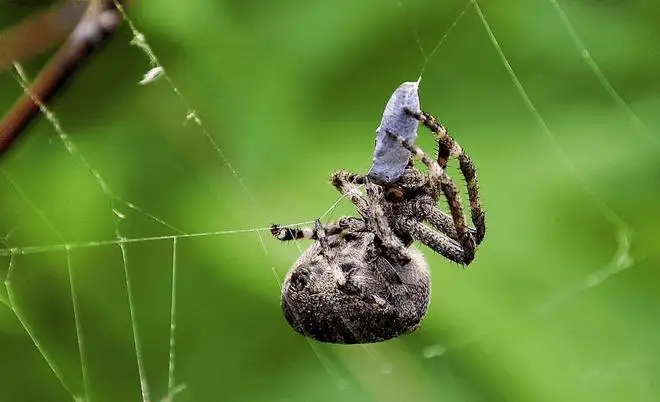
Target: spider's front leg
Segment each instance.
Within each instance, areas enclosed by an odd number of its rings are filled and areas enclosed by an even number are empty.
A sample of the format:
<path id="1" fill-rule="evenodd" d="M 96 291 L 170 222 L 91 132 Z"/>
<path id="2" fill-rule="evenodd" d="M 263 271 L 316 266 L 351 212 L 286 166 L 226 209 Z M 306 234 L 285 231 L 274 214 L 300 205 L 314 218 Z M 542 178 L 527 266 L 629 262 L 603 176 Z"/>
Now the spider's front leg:
<path id="1" fill-rule="evenodd" d="M 440 188 L 448 202 L 451 215 L 458 240 L 462 248 L 463 257 L 453 261 L 467 265 L 474 259 L 477 243 L 473 234 L 467 226 L 460 196 L 457 187 L 441 166 L 427 155 L 419 148 L 409 143 L 406 139 L 388 131 L 388 134 L 417 158 L 421 160 L 429 169 L 429 175 L 432 183 L 439 183 Z"/>
<path id="2" fill-rule="evenodd" d="M 418 120 L 433 133 L 438 143 L 437 163 L 445 170 L 449 157 L 453 155 L 458 159 L 460 169 L 466 182 L 470 201 L 471 217 L 476 229 L 475 240 L 477 244 L 481 243 L 486 233 L 485 213 L 481 205 L 478 187 L 478 181 L 474 164 L 471 159 L 464 151 L 460 145 L 449 135 L 446 129 L 436 118 L 429 114 L 422 111 L 414 111 L 406 108 L 405 111 L 408 115 Z"/>

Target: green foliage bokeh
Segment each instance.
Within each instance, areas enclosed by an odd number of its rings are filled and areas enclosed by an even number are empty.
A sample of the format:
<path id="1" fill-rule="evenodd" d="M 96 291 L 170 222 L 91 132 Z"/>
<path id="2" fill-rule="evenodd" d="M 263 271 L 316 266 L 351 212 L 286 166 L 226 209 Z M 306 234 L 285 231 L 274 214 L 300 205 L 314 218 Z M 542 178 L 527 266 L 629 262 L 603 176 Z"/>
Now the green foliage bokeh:
<path id="1" fill-rule="evenodd" d="M 0 257 L 2 275 L 10 269 L 14 305 L 33 338 L 7 304 L 0 304 L 0 401 L 63 401 L 86 395 L 90 401 L 137 401 L 141 399 L 134 327 L 151 401 L 167 397 L 173 253 L 176 249 L 175 380 L 187 387 L 173 398 L 180 401 L 649 401 L 660 395 L 660 333 L 658 207 L 660 196 L 660 77 L 660 5 L 645 1 L 596 1 L 560 2 L 588 51 L 625 102 L 619 105 L 589 66 L 551 2 L 483 1 L 483 10 L 507 58 L 550 131 L 545 131 L 511 80 L 475 10 L 471 6 L 426 65 L 420 89 L 423 108 L 441 119 L 476 162 L 490 231 L 474 262 L 466 271 L 423 248 L 432 268 L 433 296 L 428 318 L 416 333 L 391 342 L 367 346 L 332 346 L 308 342 L 288 328 L 279 310 L 279 282 L 304 245 L 278 243 L 265 231 L 244 231 L 277 223 L 309 222 L 324 213 L 339 196 L 327 182 L 330 171 L 343 168 L 364 173 L 370 164 L 375 130 L 389 95 L 403 81 L 416 80 L 428 54 L 466 5 L 465 1 L 239 1 L 139 1 L 128 11 L 186 100 L 177 97 L 166 79 L 142 87 L 136 84 L 150 67 L 126 26 L 52 106 L 78 151 L 69 154 L 51 124 L 42 118 L 0 162 L 0 233 L 4 246 L 25 249 L 26 255 Z M 43 4 L 2 2 L 1 26 L 8 26 Z M 0 74 L 0 107 L 7 111 L 22 91 L 10 73 Z M 115 242 L 117 229 L 127 239 L 144 239 L 183 232 L 209 235 L 126 243 L 123 251 Z M 345 201 L 324 217 L 325 221 L 352 212 Z M 212 139 L 185 116 L 194 108 Z M 432 138 L 420 131 L 419 146 L 432 151 Z M 86 165 L 98 172 L 111 191 L 106 193 Z M 56 244 L 74 245 L 70 250 L 38 250 Z M 43 59 L 25 66 L 33 76 Z M 71 288 L 79 309 L 75 325 Z M 56 367 L 49 368 L 38 348 Z"/>

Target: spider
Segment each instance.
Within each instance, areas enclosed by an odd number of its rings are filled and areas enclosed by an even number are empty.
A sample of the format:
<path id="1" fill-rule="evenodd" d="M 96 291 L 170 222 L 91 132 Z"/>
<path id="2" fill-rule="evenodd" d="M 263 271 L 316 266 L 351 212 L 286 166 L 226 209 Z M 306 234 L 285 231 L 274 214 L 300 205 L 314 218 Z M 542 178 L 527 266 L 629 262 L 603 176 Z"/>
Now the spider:
<path id="1" fill-rule="evenodd" d="M 299 333 L 323 342 L 349 344 L 379 342 L 412 332 L 419 326 L 427 311 L 430 298 L 430 283 L 428 266 L 421 252 L 412 246 L 413 240 L 418 240 L 443 256 L 463 266 L 469 265 L 486 233 L 485 214 L 480 204 L 476 172 L 471 160 L 437 120 L 427 113 L 404 108 L 404 112 L 421 123 L 433 133 L 438 143 L 437 157 L 433 160 L 423 151 L 395 133 L 387 131 L 388 135 L 411 153 L 411 158 L 401 177 L 393 183 L 379 183 L 368 176 L 342 171 L 332 173 L 331 182 L 337 190 L 354 204 L 360 217 L 346 216 L 324 226 L 317 220 L 314 227 L 301 229 L 272 226 L 271 233 L 281 241 L 304 239 L 316 240 L 298 259 L 286 276 L 282 290 L 282 309 L 288 323 Z M 467 225 L 458 189 L 445 170 L 451 156 L 456 158 L 467 185 L 473 229 Z M 437 205 L 441 195 L 448 201 L 450 214 L 443 212 Z M 418 158 L 427 168 L 426 173 L 416 169 L 412 162 Z"/>

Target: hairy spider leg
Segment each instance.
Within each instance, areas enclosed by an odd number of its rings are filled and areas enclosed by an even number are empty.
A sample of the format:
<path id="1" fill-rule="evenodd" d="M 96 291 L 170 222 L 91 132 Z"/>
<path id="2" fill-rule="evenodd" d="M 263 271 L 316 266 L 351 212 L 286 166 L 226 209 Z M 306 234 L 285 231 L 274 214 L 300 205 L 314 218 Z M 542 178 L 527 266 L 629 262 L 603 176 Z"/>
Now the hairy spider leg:
<path id="1" fill-rule="evenodd" d="M 407 217 L 399 217 L 398 222 L 401 229 L 405 231 L 418 240 L 446 258 L 463 265 L 468 265 L 470 261 L 467 259 L 466 254 L 461 246 L 457 241 L 452 239 L 443 232 L 433 230 L 421 222 L 415 220 Z"/>
<path id="2" fill-rule="evenodd" d="M 405 113 L 419 121 L 433 133 L 437 141 L 437 163 L 444 169 L 446 169 L 449 158 L 453 152 L 455 146 L 457 146 L 455 141 L 448 133 L 445 127 L 431 115 L 422 111 L 415 111 L 408 108 L 404 108 Z"/>
<path id="3" fill-rule="evenodd" d="M 460 196 L 457 187 L 442 167 L 419 148 L 409 143 L 405 138 L 401 137 L 387 130 L 386 133 L 420 160 L 428 167 L 430 179 L 434 183 L 439 183 L 440 188 L 448 202 L 450 211 L 459 242 L 463 249 L 463 258 L 455 261 L 466 265 L 470 263 L 474 258 L 476 247 L 476 240 L 472 233 L 467 226 Z M 450 241 L 449 237 L 443 234 Z"/>
<path id="4" fill-rule="evenodd" d="M 446 169 L 447 163 L 450 156 L 453 155 L 459 160 L 459 167 L 466 182 L 467 186 L 471 212 L 471 218 L 476 230 L 475 240 L 478 246 L 486 235 L 485 213 L 481 205 L 479 194 L 478 181 L 474 164 L 470 157 L 464 152 L 462 148 L 448 133 L 445 127 L 433 116 L 422 111 L 415 111 L 405 108 L 405 112 L 412 117 L 416 119 L 431 131 L 434 135 L 438 144 L 437 162 L 441 168 Z"/>
<path id="5" fill-rule="evenodd" d="M 420 205 L 423 211 L 422 215 L 428 223 L 454 240 L 459 241 L 459 238 L 456 231 L 452 217 L 448 214 L 436 206 L 425 204 Z M 468 230 L 472 233 L 473 236 L 476 236 L 476 229 L 468 226 Z"/>
<path id="6" fill-rule="evenodd" d="M 340 170 L 332 173 L 331 178 L 331 183 L 342 195 L 350 200 L 356 207 L 358 211 L 363 218 L 368 218 L 370 209 L 369 204 L 359 189 L 359 185 L 365 184 L 366 180 L 364 176 L 344 170 Z"/>
<path id="7" fill-rule="evenodd" d="M 276 224 L 273 224 L 270 229 L 271 234 L 279 240 L 281 241 L 300 240 L 318 240 L 318 229 L 316 226 L 312 227 L 299 228 L 293 227 L 282 227 Z M 345 216 L 333 222 L 331 222 L 323 226 L 326 235 L 333 235 L 341 233 L 345 231 L 351 233 L 366 231 L 366 226 L 365 222 L 357 218 L 349 216 Z"/>
<path id="8" fill-rule="evenodd" d="M 327 261 L 332 261 L 334 258 L 334 254 L 330 248 L 328 244 L 327 234 L 325 229 L 322 225 L 319 219 L 317 219 L 314 226 L 314 230 L 316 234 L 317 240 L 321 247 L 322 253 L 329 260 Z"/>
<path id="9" fill-rule="evenodd" d="M 454 224 L 452 217 L 448 214 L 441 210 L 437 206 L 425 204 L 424 203 L 423 208 L 424 208 L 423 215 L 426 219 L 431 225 L 440 231 L 444 233 L 449 237 L 457 241 L 459 240 Z M 472 231 L 472 228 L 467 228 Z"/>
<path id="10" fill-rule="evenodd" d="M 281 241 L 285 241 L 307 239 L 311 239 L 315 240 L 317 238 L 317 234 L 313 228 L 282 227 L 277 224 L 272 224 L 270 228 L 271 234 Z"/>
<path id="11" fill-rule="evenodd" d="M 334 186 L 358 208 L 358 212 L 364 216 L 368 216 L 368 203 L 363 197 L 357 185 L 364 184 L 364 178 L 363 176 L 345 171 L 337 171 L 332 174 L 331 181 Z M 305 239 L 317 240 L 318 236 L 316 227 L 300 228 L 290 227 L 281 227 L 277 224 L 273 224 L 270 229 L 272 235 L 282 241 Z M 328 235 L 337 234 L 345 230 L 351 232 L 366 231 L 365 222 L 357 218 L 345 216 L 334 222 L 327 224 L 324 228 Z"/>
<path id="12" fill-rule="evenodd" d="M 371 207 L 370 214 L 370 222 L 377 237 L 388 252 L 391 254 L 390 257 L 399 264 L 404 265 L 411 261 L 411 257 L 406 246 L 400 238 L 395 235 L 390 226 L 381 205 L 384 201 L 383 188 L 377 184 L 368 182 L 366 186 L 366 191 L 369 198 Z"/>

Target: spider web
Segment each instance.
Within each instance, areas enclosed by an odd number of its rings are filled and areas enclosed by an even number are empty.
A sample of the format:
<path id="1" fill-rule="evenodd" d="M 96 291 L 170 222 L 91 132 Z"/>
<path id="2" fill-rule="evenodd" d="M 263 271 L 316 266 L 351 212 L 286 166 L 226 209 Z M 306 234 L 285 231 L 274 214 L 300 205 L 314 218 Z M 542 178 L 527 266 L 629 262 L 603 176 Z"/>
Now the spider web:
<path id="1" fill-rule="evenodd" d="M 60 228 L 65 226 L 53 213 L 58 208 L 46 208 L 44 197 L 37 197 L 32 194 L 40 194 L 20 172 L 16 175 L 4 168 L 0 170 L 6 186 L 12 192 L 3 195 L 9 205 L 26 205 L 21 211 L 29 211 L 34 222 L 22 217 L 7 224 L 3 223 L 6 247 L 0 249 L 0 256 L 6 259 L 5 289 L 0 295 L 0 301 L 15 320 L 14 324 L 7 323 L 10 317 L 6 314 L 0 315 L 0 321 L 7 337 L 19 345 L 17 339 L 27 340 L 30 346 L 36 350 L 41 361 L 32 360 L 31 370 L 39 370 L 36 366 L 44 364 L 56 384 L 44 384 L 51 390 L 61 389 L 63 396 L 51 395 L 53 400 L 65 400 L 67 396 L 75 400 L 207 400 L 210 396 L 203 391 L 213 387 L 230 388 L 233 380 L 249 374 L 250 364 L 258 364 L 259 353 L 269 353 L 271 359 L 285 359 L 290 357 L 286 350 L 278 351 L 257 347 L 259 352 L 251 354 L 244 350 L 246 363 L 241 363 L 241 359 L 210 353 L 202 357 L 189 339 L 205 340 L 205 336 L 193 337 L 190 332 L 203 332 L 206 320 L 218 320 L 227 324 L 216 328 L 227 340 L 223 342 L 230 347 L 232 341 L 244 336 L 256 341 L 261 338 L 233 325 L 240 325 L 272 332 L 275 327 L 281 334 L 274 335 L 278 340 L 288 334 L 273 301 L 278 299 L 279 280 L 294 257 L 302 251 L 301 244 L 277 245 L 268 237 L 268 224 L 280 215 L 270 212 L 271 200 L 266 204 L 260 192 L 247 183 L 248 173 L 239 173 L 211 130 L 207 128 L 197 109 L 191 105 L 170 76 L 168 68 L 161 63 L 144 35 L 130 18 L 124 15 L 132 37 L 131 42 L 146 55 L 150 66 L 144 69 L 160 77 L 138 91 L 164 87 L 175 95 L 183 107 L 181 117 L 187 124 L 174 130 L 202 138 L 217 161 L 216 169 L 209 173 L 216 177 L 206 180 L 209 198 L 224 206 L 221 211 L 234 210 L 240 206 L 224 203 L 224 193 L 235 191 L 240 194 L 254 221 L 266 223 L 260 226 L 249 226 L 222 216 L 220 222 L 211 222 L 210 226 L 229 227 L 221 230 L 184 230 L 192 225 L 162 216 L 170 216 L 167 209 L 151 206 L 147 208 L 131 197 L 126 199 L 108 183 L 115 182 L 112 163 L 104 160 L 100 149 L 95 152 L 89 144 L 82 147 L 67 134 L 66 127 L 52 110 L 42 107 L 47 122 L 56 134 L 76 175 L 75 180 L 84 184 L 83 188 L 89 191 L 89 182 L 85 183 L 90 177 L 100 194 L 92 204 L 94 210 L 107 210 L 105 220 L 97 221 L 98 226 L 110 230 L 111 236 L 83 230 L 64 233 Z M 451 102 L 438 104 L 436 100 L 425 102 L 425 92 L 442 86 L 437 84 L 444 74 L 441 70 L 431 71 L 432 61 L 450 45 L 460 46 L 461 29 L 480 27 L 483 34 L 482 40 L 487 43 L 491 53 L 482 56 L 496 59 L 504 73 L 496 79 L 499 84 L 507 80 L 508 90 L 515 91 L 515 96 L 533 122 L 525 127 L 530 136 L 537 134 L 544 137 L 550 151 L 546 157 L 555 159 L 552 165 L 571 179 L 569 183 L 562 181 L 562 175 L 554 171 L 543 173 L 542 181 L 566 188 L 564 193 L 549 192 L 548 196 L 552 196 L 579 204 L 587 212 L 583 221 L 578 213 L 568 214 L 575 222 L 594 222 L 597 227 L 603 221 L 608 224 L 600 230 L 609 235 L 611 241 L 596 254 L 607 260 L 600 263 L 590 260 L 581 262 L 576 273 L 558 267 L 558 279 L 545 278 L 547 289 L 528 280 L 520 282 L 535 290 L 530 296 L 524 289 L 512 289 L 513 295 L 505 301 L 521 305 L 516 310 L 517 320 L 499 322 L 488 317 L 497 310 L 478 312 L 475 306 L 467 305 L 461 311 L 446 308 L 454 302 L 449 296 L 435 295 L 429 317 L 420 331 L 414 336 L 380 345 L 345 347 L 321 345 L 292 336 L 290 341 L 281 341 L 279 345 L 290 348 L 298 362 L 286 364 L 288 370 L 298 376 L 295 386 L 284 386 L 276 383 L 276 379 L 290 384 L 291 379 L 271 373 L 266 379 L 250 377 L 250 381 L 275 391 L 251 393 L 253 399 L 277 399 L 268 392 L 275 392 L 282 400 L 335 400 L 339 397 L 349 400 L 363 400 L 367 398 L 391 400 L 394 396 L 415 400 L 434 400 L 441 396 L 448 399 L 466 400 L 501 397 L 508 392 L 493 386 L 480 393 L 467 391 L 466 381 L 481 381 L 496 374 L 496 363 L 482 365 L 482 372 L 467 378 L 464 373 L 455 373 L 463 354 L 469 359 L 491 359 L 496 362 L 510 353 L 522 353 L 533 346 L 533 341 L 524 341 L 517 335 L 518 331 L 528 334 L 543 328 L 541 321 L 565 322 L 570 314 L 565 311 L 568 305 L 573 307 L 590 302 L 584 295 L 593 288 L 604 284 L 615 275 L 636 265 L 631 255 L 633 225 L 618 212 L 627 205 L 610 206 L 612 202 L 601 192 L 604 184 L 594 183 L 586 167 L 575 163 L 581 157 L 564 148 L 558 133 L 562 129 L 554 129 L 517 72 L 508 50 L 500 45 L 501 37 L 496 35 L 497 28 L 490 27 L 495 18 L 487 17 L 489 10 L 482 10 L 480 3 L 475 0 L 470 0 L 457 5 L 454 18 L 449 20 L 439 40 L 433 42 L 430 53 L 426 51 L 423 41 L 423 32 L 419 32 L 411 14 L 415 10 L 412 4 L 397 3 L 397 13 L 404 13 L 411 33 L 423 58 L 420 74 L 422 81 L 422 102 L 429 111 L 446 109 L 449 115 Z M 269 265 L 254 274 L 258 280 L 264 276 L 270 277 L 267 285 L 254 285 L 247 296 L 269 300 L 259 305 L 271 309 L 276 320 L 265 323 L 251 323 L 243 316 L 257 310 L 246 307 L 246 313 L 237 313 L 222 307 L 222 311 L 231 315 L 200 319 L 191 318 L 195 313 L 195 292 L 189 289 L 193 285 L 204 285 L 185 278 L 186 271 L 195 270 L 195 266 L 185 261 L 199 261 L 194 254 L 217 241 L 227 241 L 223 248 L 236 247 L 241 243 L 249 243 L 260 257 L 245 254 L 241 257 L 252 263 L 266 261 Z M 498 243 L 498 228 L 491 225 L 489 236 L 481 250 L 474 269 L 464 272 L 443 272 L 442 266 L 447 264 L 437 257 L 430 256 L 434 272 L 434 289 L 445 292 L 444 284 L 450 283 L 458 289 L 449 293 L 454 296 L 462 292 L 475 297 L 477 290 L 488 292 L 488 281 L 504 286 L 502 278 L 515 279 L 514 267 L 517 271 L 523 266 L 519 257 L 513 267 L 487 272 L 485 267 L 479 268 L 479 262 L 492 259 L 491 267 L 510 265 L 517 254 L 541 252 L 548 256 L 548 249 L 527 251 L 515 246 L 497 248 L 507 259 L 489 250 L 489 243 Z M 568 36 L 576 53 L 618 110 L 627 117 L 628 123 L 649 148 L 657 151 L 658 137 L 652 133 L 619 94 L 590 54 L 564 9 L 556 0 L 547 0 L 558 25 Z M 628 351 L 621 360 L 611 361 L 601 356 L 601 362 L 593 367 L 584 367 L 575 362 L 566 370 L 579 373 L 592 382 L 604 382 L 608 375 L 629 381 L 629 377 L 651 365 L 642 352 Z M 478 167 L 507 162 L 507 158 L 495 159 L 474 140 L 470 141 L 468 133 L 475 130 L 467 126 L 455 129 L 458 141 L 468 149 L 481 154 L 473 156 Z M 201 373 L 194 368 L 195 359 L 219 360 L 202 364 L 203 368 L 237 367 L 236 378 L 225 371 L 223 381 L 217 382 L 190 373 Z M 117 352 L 116 361 L 108 362 L 101 360 L 103 345 L 111 345 L 119 339 L 124 339 L 128 333 L 132 350 Z M 111 307 L 90 305 L 94 300 L 89 291 L 97 291 L 107 295 L 114 304 L 122 305 L 126 312 L 124 322 L 110 318 L 117 314 Z M 44 300 L 68 300 L 68 306 L 56 303 L 52 312 L 65 330 L 74 329 L 64 335 L 52 329 L 58 327 L 57 323 L 49 323 L 46 308 L 35 299 L 45 291 Z M 350 206 L 341 205 L 339 199 L 328 207 L 319 209 L 315 206 L 300 208 L 305 212 L 314 207 L 323 212 L 318 217 L 329 221 L 343 211 L 350 212 Z M 101 259 L 114 260 L 122 275 L 113 277 L 111 273 L 94 272 L 89 262 Z M 481 180 L 488 196 L 495 192 L 495 187 L 488 188 L 490 181 L 509 189 L 503 180 L 489 175 L 486 169 L 482 167 Z M 565 248 L 555 264 L 570 263 L 572 257 L 579 256 L 574 247 L 566 242 L 559 241 Z M 231 281 L 230 286 L 248 289 L 254 276 L 241 279 L 224 271 L 223 279 Z M 213 254 L 224 263 L 223 271 L 240 269 L 241 259 L 229 259 Z M 223 302 L 230 304 L 245 303 L 244 299 L 240 301 L 228 298 L 241 296 L 240 292 L 234 292 L 225 299 L 210 298 L 202 303 Z M 30 79 L 18 64 L 15 79 L 25 91 Z M 495 210 L 489 210 L 491 222 L 500 222 L 505 218 L 513 219 L 516 215 L 499 213 Z M 530 363 L 525 356 L 517 355 L 512 358 L 520 362 L 516 375 L 522 375 Z M 103 318 L 106 314 L 110 324 L 100 327 L 112 333 L 100 335 L 94 328 Z M 514 395 L 520 400 L 533 395 L 532 390 L 518 387 Z M 63 284 L 58 282 L 57 266 L 64 268 L 67 281 Z M 652 387 L 647 383 L 638 388 L 640 395 L 651 395 Z M 467 275 L 469 284 L 478 286 L 476 290 L 469 290 L 459 279 Z M 535 199 L 532 204 L 542 208 L 553 208 L 550 204 Z M 99 372 L 113 370 L 126 371 L 123 375 L 103 375 Z M 23 400 L 37 399 L 26 387 Z M 108 288 L 120 294 L 110 294 L 101 290 L 105 280 Z M 215 395 L 237 395 L 225 389 L 219 389 Z M 180 287 L 184 279 L 188 289 L 182 299 Z M 142 314 L 140 310 L 160 313 L 156 318 Z M 421 146 L 428 149 L 431 143 L 420 136 Z M 333 160 L 331 165 L 342 168 L 344 161 Z M 549 384 L 537 384 L 537 388 L 548 392 Z M 290 393 L 302 387 L 305 397 Z M 470 112 L 484 109 L 479 105 L 471 105 Z M 330 378 L 330 382 L 325 385 L 323 380 L 312 381 L 316 378 Z M 533 330 L 523 331 L 521 325 L 531 325 Z M 549 366 L 558 363 L 549 358 L 544 363 Z M 582 242 L 581 247 L 597 247 L 587 242 Z M 196 291 L 202 294 L 213 289 L 209 287 Z M 149 303 L 149 297 L 157 297 L 159 302 Z M 304 343 L 307 352 L 300 352 L 300 343 Z M 75 345 L 75 352 L 67 349 L 66 345 Z M 294 225 L 312 224 L 312 219 Z M 312 386 L 303 386 L 300 382 L 313 382 Z M 203 228 L 208 222 L 194 222 Z M 387 380 L 391 385 L 382 386 L 382 380 Z M 486 276 L 485 282 L 473 277 Z M 413 77 L 398 77 L 399 82 Z M 88 291 L 89 282 L 97 285 Z M 86 286 L 78 284 L 82 276 Z M 122 388 L 113 394 L 113 386 Z M 356 166 L 354 170 L 363 169 L 367 166 Z M 506 127 L 495 127 L 493 133 Z M 600 361 L 595 355 L 590 362 Z M 114 286 L 118 278 L 122 286 Z M 68 296 L 59 294 L 64 288 Z M 540 336 L 536 340 L 550 342 Z M 27 358 L 18 353 L 16 359 Z M 608 157 L 605 148 L 598 148 Z M 147 268 L 152 272 L 146 274 L 142 271 Z M 19 157 L 28 158 L 24 151 Z M 16 350 L 27 353 L 24 347 Z M 182 311 L 181 303 L 188 304 Z M 314 369 L 304 370 L 316 366 L 321 372 Z M 516 225 L 524 230 L 525 224 Z M 94 153 L 95 157 L 88 157 L 88 153 Z M 141 233 L 143 226 L 148 234 Z M 558 229 L 555 235 L 564 234 Z M 253 220 L 243 215 L 243 220 Z M 12 378 L 3 372 L 4 378 Z M 484 196 L 487 206 L 489 197 Z M 441 385 L 454 384 L 448 388 Z M 533 262 L 526 268 L 533 268 Z M 101 278 L 89 277 L 95 274 Z M 484 308 L 483 302 L 477 307 Z M 537 215 L 542 211 L 532 211 Z M 446 321 L 453 324 L 442 325 Z"/>

